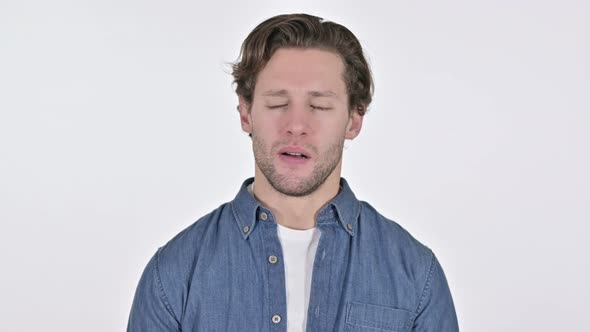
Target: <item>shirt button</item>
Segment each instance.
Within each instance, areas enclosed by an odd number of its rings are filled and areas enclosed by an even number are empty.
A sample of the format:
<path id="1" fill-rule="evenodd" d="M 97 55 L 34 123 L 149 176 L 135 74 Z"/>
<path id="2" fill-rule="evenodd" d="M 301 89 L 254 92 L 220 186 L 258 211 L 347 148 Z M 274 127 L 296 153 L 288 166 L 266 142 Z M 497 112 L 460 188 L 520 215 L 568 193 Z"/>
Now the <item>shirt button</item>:
<path id="1" fill-rule="evenodd" d="M 272 255 L 268 257 L 268 261 L 272 264 L 275 264 L 278 260 L 278 258 L 276 256 Z M 280 320 L 280 317 L 279 318 Z"/>
<path id="2" fill-rule="evenodd" d="M 244 233 L 248 233 L 250 229 L 249 226 L 244 226 L 243 229 Z"/>
<path id="3" fill-rule="evenodd" d="M 274 316 L 273 314 L 272 321 L 272 322 L 276 324 L 280 323 L 281 319 L 280 315 L 276 314 Z"/>
<path id="4" fill-rule="evenodd" d="M 347 227 L 351 232 L 353 228 L 352 224 L 348 223 L 350 224 L 347 224 Z"/>
<path id="5" fill-rule="evenodd" d="M 264 212 L 263 211 L 260 215 L 261 219 L 264 221 L 266 221 L 268 217 L 268 214 Z"/>

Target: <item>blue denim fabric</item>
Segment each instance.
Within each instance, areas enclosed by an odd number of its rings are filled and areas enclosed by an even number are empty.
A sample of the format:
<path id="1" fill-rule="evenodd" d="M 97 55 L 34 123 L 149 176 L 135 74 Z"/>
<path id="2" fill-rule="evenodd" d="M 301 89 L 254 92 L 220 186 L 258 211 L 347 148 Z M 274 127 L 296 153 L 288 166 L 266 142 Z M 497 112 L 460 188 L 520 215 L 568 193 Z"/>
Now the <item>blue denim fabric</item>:
<path id="1" fill-rule="evenodd" d="M 157 251 L 146 267 L 137 288 L 128 324 L 128 331 L 286 331 L 287 318 L 284 269 L 281 247 L 277 234 L 277 224 L 270 210 L 261 205 L 246 189 L 252 178 L 245 181 L 235 199 L 208 214 L 180 233 Z M 458 332 L 457 320 L 451 295 L 442 269 L 432 252 L 416 240 L 396 223 L 385 218 L 368 204 L 357 200 L 346 181 L 342 179 L 340 193 L 319 211 L 316 222 L 321 234 L 313 269 L 311 292 L 308 311 L 307 331 L 415 331 Z M 270 263 L 268 258 L 272 255 L 278 257 L 278 262 Z"/>

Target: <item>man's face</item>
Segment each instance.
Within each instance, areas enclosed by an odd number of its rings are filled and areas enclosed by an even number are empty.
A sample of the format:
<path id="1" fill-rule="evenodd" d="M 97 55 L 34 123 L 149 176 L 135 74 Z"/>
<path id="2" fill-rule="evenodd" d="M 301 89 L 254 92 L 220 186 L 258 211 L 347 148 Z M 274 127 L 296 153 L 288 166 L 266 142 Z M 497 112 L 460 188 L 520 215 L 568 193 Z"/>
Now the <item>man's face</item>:
<path id="1" fill-rule="evenodd" d="M 357 137 L 362 124 L 362 117 L 355 112 L 349 112 L 346 86 L 343 79 L 344 65 L 340 57 L 332 52 L 314 49 L 278 49 L 257 78 L 251 109 L 240 98 L 240 113 L 243 130 L 252 134 L 254 156 L 257 169 L 278 192 L 291 196 L 305 196 L 315 191 L 331 176 L 339 178 L 344 140 Z"/>

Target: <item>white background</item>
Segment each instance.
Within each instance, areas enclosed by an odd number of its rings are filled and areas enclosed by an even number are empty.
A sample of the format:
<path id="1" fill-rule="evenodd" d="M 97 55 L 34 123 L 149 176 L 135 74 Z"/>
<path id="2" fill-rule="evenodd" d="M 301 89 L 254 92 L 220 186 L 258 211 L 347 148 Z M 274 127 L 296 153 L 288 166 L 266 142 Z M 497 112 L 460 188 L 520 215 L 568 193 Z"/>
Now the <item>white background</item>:
<path id="1" fill-rule="evenodd" d="M 242 39 L 261 21 L 278 13 L 307 12 L 344 24 L 356 34 L 366 49 L 375 77 L 376 93 L 359 139 L 347 143 L 343 173 L 357 194 L 433 249 L 443 264 L 453 293 L 462 331 L 587 331 L 590 324 L 590 176 L 590 60 L 590 4 L 586 1 L 350 1 L 300 1 L 296 6 L 286 1 L 247 1 L 200 3 L 196 1 L 13 1 L 0 0 L 0 331 L 124 331 L 132 299 L 141 271 L 156 249 L 204 214 L 233 198 L 243 180 L 254 173 L 249 138 L 241 132 L 228 63 L 236 59 Z"/>

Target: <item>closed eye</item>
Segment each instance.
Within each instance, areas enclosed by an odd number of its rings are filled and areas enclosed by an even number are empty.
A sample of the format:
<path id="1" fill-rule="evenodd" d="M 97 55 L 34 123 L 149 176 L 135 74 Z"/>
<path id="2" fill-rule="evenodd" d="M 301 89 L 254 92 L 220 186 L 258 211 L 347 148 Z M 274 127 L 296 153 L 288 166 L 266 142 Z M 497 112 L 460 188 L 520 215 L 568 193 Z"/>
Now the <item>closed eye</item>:
<path id="1" fill-rule="evenodd" d="M 279 105 L 268 105 L 267 107 L 270 109 L 278 109 L 286 107 L 289 104 L 281 104 Z"/>
<path id="2" fill-rule="evenodd" d="M 311 108 L 315 110 L 325 111 L 326 110 L 330 110 L 331 108 L 317 106 L 313 105 L 310 105 Z"/>

